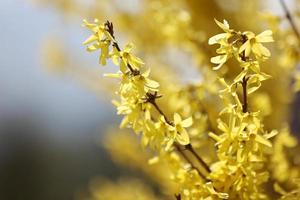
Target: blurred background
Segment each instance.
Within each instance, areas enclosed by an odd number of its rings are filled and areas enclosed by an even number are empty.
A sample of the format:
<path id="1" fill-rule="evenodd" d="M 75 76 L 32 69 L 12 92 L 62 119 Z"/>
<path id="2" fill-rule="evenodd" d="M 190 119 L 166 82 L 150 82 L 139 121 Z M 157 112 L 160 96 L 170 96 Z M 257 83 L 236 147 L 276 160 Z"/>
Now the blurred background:
<path id="1" fill-rule="evenodd" d="M 0 89 L 1 93 L 0 110 L 0 199 L 72 199 L 74 192 L 87 184 L 90 178 L 98 174 L 105 174 L 109 177 L 112 173 L 111 164 L 104 153 L 96 142 L 97 137 L 115 120 L 115 112 L 109 100 L 92 92 L 69 76 L 61 76 L 49 72 L 43 64 L 43 59 L 42 45 L 47 36 L 53 34 L 68 38 L 71 48 L 77 49 L 79 53 L 85 57 L 84 47 L 80 44 L 86 36 L 81 26 L 82 19 L 74 20 L 74 23 L 70 25 L 60 12 L 53 7 L 38 5 L 31 1 L 7 0 L 0 0 L 1 44 L 0 63 Z"/>
<path id="2" fill-rule="evenodd" d="M 72 56 L 68 58 L 68 65 L 76 65 L 87 66 L 90 70 L 85 77 L 92 76 L 91 80 L 102 79 L 101 73 L 97 74 L 97 55 L 87 55 L 85 48 L 81 43 L 89 34 L 80 26 L 85 12 L 74 14 L 66 1 L 64 13 L 60 8 L 64 6 L 64 1 L 60 1 L 60 6 L 50 1 L 40 1 L 0 0 L 0 36 L 1 40 L 0 61 L 0 189 L 0 199 L 8 200 L 37 199 L 73 199 L 74 195 L 84 189 L 92 178 L 99 175 L 115 179 L 120 174 L 129 172 L 117 167 L 100 145 L 102 133 L 113 126 L 117 127 L 120 120 L 110 102 L 110 97 L 100 92 L 96 93 L 99 89 L 87 79 L 81 79 L 78 74 L 86 73 L 77 68 L 77 73 L 73 73 L 63 67 L 65 60 L 56 57 L 58 67 L 49 69 L 48 65 L 49 53 L 44 50 L 51 48 L 51 44 L 60 41 L 56 44 L 63 47 L 51 51 L 72 51 Z M 120 8 L 124 8 L 127 12 L 135 12 L 140 2 L 131 0 L 132 1 L 114 1 Z M 270 2 L 264 5 L 277 14 L 282 12 L 279 4 Z M 299 126 L 295 117 L 291 120 L 295 127 Z M 81 3 L 86 5 L 94 1 L 82 1 Z M 99 0 L 97 4 L 101 6 L 101 2 L 108 2 Z M 214 26 L 213 18 L 209 19 Z M 288 1 L 291 7 L 292 2 Z"/>

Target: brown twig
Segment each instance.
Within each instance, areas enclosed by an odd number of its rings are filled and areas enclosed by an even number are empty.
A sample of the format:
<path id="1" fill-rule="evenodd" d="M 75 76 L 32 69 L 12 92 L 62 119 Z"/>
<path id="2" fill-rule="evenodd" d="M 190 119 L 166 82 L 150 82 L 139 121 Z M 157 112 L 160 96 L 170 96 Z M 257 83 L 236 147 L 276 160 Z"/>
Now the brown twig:
<path id="1" fill-rule="evenodd" d="M 178 144 L 175 143 L 174 146 L 177 150 L 182 156 L 191 166 L 191 168 L 196 170 L 201 177 L 202 178 L 206 181 L 208 181 L 206 177 L 202 173 L 193 163 L 190 159 L 183 151 Z"/>
<path id="2" fill-rule="evenodd" d="M 197 153 L 194 149 L 191 144 L 187 144 L 189 145 L 185 145 L 186 149 L 190 151 L 197 159 L 207 171 L 208 172 L 210 173 L 211 171 L 209 167 L 204 161 Z"/>
<path id="3" fill-rule="evenodd" d="M 106 29 L 111 36 L 115 41 L 114 40 L 112 46 L 113 46 L 120 52 L 121 52 L 121 48 L 120 47 L 116 41 L 115 39 L 114 32 L 113 23 L 108 21 L 107 20 L 105 24 L 106 28 Z M 133 67 L 128 63 L 127 62 L 127 66 L 130 71 L 133 75 L 138 75 L 141 73 L 137 70 L 133 69 Z"/>
<path id="4" fill-rule="evenodd" d="M 285 15 L 289 22 L 295 34 L 298 39 L 298 40 L 300 44 L 300 34 L 298 30 L 291 14 L 285 2 L 283 1 L 285 0 L 279 0 L 282 7 L 285 13 Z"/>
<path id="5" fill-rule="evenodd" d="M 174 195 L 176 199 L 177 200 L 181 200 L 181 194 L 176 194 Z"/>
<path id="6" fill-rule="evenodd" d="M 242 83 L 243 95 L 243 102 L 242 109 L 243 113 L 249 112 L 248 111 L 248 100 L 247 87 L 247 83 L 248 79 L 245 74 L 242 80 L 241 85 Z M 242 61 L 246 62 L 247 60 L 247 58 L 245 54 L 245 51 L 243 51 L 240 56 L 241 56 Z M 246 35 L 243 34 L 242 37 L 242 41 L 244 44 L 247 40 L 248 39 Z"/>
<path id="7" fill-rule="evenodd" d="M 242 80 L 243 96 L 243 103 L 242 107 L 243 113 L 249 112 L 248 111 L 248 105 L 247 90 L 247 85 L 248 77 L 247 79 L 245 75 Z"/>
<path id="8" fill-rule="evenodd" d="M 155 95 L 151 94 L 147 93 L 147 96 L 149 96 L 149 99 L 148 97 L 147 102 L 151 103 L 156 109 L 164 118 L 167 123 L 171 126 L 174 126 L 173 122 L 170 121 L 165 114 L 157 104 L 155 100 L 156 100 L 155 96 L 157 93 L 153 94 Z M 184 145 L 185 149 L 189 150 L 199 162 L 209 173 L 211 172 L 208 165 L 204 162 L 202 158 L 198 155 L 194 149 L 191 144 L 187 144 L 189 145 Z M 175 148 L 176 146 L 177 150 L 181 150 L 182 149 L 177 147 L 179 147 L 178 144 L 175 143 Z M 191 162 L 190 164 L 193 166 L 193 165 Z"/>
<path id="9" fill-rule="evenodd" d="M 171 126 L 175 126 L 174 125 L 167 117 L 158 105 L 157 106 L 156 99 L 158 98 L 157 93 L 156 91 L 154 94 L 148 93 L 146 95 L 147 100 L 145 101 L 151 103 L 154 107 L 164 118 L 166 122 L 167 123 Z"/>

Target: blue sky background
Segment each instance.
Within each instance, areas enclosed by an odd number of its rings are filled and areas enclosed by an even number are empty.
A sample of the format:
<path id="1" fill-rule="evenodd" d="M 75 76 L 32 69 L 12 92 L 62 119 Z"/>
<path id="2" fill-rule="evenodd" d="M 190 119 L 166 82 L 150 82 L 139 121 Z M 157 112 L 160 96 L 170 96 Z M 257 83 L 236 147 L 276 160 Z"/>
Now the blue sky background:
<path id="1" fill-rule="evenodd" d="M 100 123 L 106 118 L 111 118 L 114 113 L 110 114 L 113 110 L 109 102 L 96 95 L 92 92 L 83 87 L 71 78 L 56 76 L 46 71 L 41 64 L 41 48 L 42 42 L 49 33 L 60 33 L 60 30 L 65 30 L 61 34 L 72 37 L 71 40 L 75 41 L 72 45 L 79 50 L 82 50 L 82 54 L 86 54 L 81 42 L 87 33 L 80 29 L 81 21 L 78 21 L 78 29 L 72 27 L 63 21 L 61 16 L 56 11 L 52 9 L 34 6 L 30 1 L 10 0 L 0 0 L 0 22 L 1 26 L 0 33 L 1 48 L 0 53 L 0 118 L 6 118 L 12 115 L 26 115 L 23 117 L 35 116 L 39 123 L 53 129 L 74 129 L 81 128 L 95 122 Z M 107 106 L 110 112 L 108 112 Z"/>
<path id="2" fill-rule="evenodd" d="M 107 99 L 98 95 L 81 85 L 71 77 L 58 76 L 48 72 L 42 64 L 42 43 L 50 33 L 61 34 L 69 40 L 70 48 L 75 49 L 77 53 L 83 57 L 87 54 L 81 43 L 86 36 L 87 32 L 81 28 L 81 19 L 71 25 L 63 20 L 62 16 L 52 8 L 33 5 L 31 1 L 11 0 L 0 0 L 0 178 L 0 199 L 50 199 L 71 199 L 76 191 L 86 187 L 91 179 L 100 174 L 110 176 L 112 172 L 112 165 L 107 156 L 96 143 L 99 135 L 115 121 L 119 121 L 115 116 L 115 110 Z M 89 59 L 94 59 L 97 55 L 93 56 Z"/>

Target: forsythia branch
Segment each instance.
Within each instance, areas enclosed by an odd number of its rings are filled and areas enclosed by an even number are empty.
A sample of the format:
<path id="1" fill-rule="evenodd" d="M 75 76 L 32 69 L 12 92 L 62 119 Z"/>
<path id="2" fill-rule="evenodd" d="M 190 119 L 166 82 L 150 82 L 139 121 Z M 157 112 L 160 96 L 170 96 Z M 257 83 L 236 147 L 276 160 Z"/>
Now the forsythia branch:
<path id="1" fill-rule="evenodd" d="M 108 21 L 106 21 L 105 25 L 109 34 L 110 34 L 113 39 L 115 39 L 114 32 L 113 23 Z M 131 63 L 127 63 L 127 66 L 133 75 L 138 75 L 140 74 L 138 70 L 134 70 L 130 64 Z M 112 45 L 113 46 L 120 52 L 121 52 L 121 49 L 116 41 L 114 41 Z"/>
<path id="2" fill-rule="evenodd" d="M 88 44 L 97 39 L 100 40 L 100 44 L 98 45 L 97 44 L 92 47 L 92 49 L 97 49 L 99 45 L 101 49 L 102 42 L 106 41 L 105 52 L 107 52 L 109 45 L 106 45 L 112 43 L 112 45 L 117 51 L 120 59 L 125 59 L 121 56 L 126 56 L 128 60 L 123 61 L 133 77 L 135 76 L 139 76 L 142 74 L 138 68 L 133 68 L 129 61 L 130 58 L 132 62 L 136 61 L 140 63 L 142 62 L 136 57 L 132 55 L 127 51 L 123 51 L 120 47 L 115 38 L 114 33 L 113 23 L 106 21 L 102 27 L 99 25 L 98 29 L 96 24 L 96 29 L 91 28 L 95 32 L 95 36 L 90 37 L 85 43 Z M 179 135 L 182 135 L 181 131 L 186 131 L 181 127 L 190 126 L 190 121 L 186 121 L 184 126 L 182 125 L 183 121 L 182 122 L 178 114 L 174 120 L 178 119 L 176 120 L 181 124 L 177 127 L 176 121 L 174 123 L 169 120 L 159 106 L 157 105 L 156 100 L 157 98 L 161 97 L 156 90 L 153 94 L 151 91 L 147 91 L 144 97 L 140 98 L 146 103 L 150 103 L 163 117 L 167 124 L 173 128 Z M 210 171 L 208 165 L 203 161 L 193 148 L 191 144 L 189 144 L 187 149 L 191 152 L 204 167 L 209 173 Z M 178 150 L 185 159 L 192 167 L 196 169 L 201 177 L 206 180 L 205 176 L 197 169 L 189 158 L 182 152 L 181 148 L 178 148 Z M 105 34 L 109 33 L 106 35 L 107 39 L 99 38 L 99 31 L 101 31 L 100 34 Z M 127 73 L 124 68 L 120 70 L 125 74 Z M 180 147 L 180 144 L 174 143 L 175 147 Z M 86 23 L 86 27 L 87 26 L 93 27 L 93 25 Z M 109 56 L 105 55 L 104 57 L 105 59 Z M 180 133 L 177 129 L 181 129 Z M 185 135 L 188 133 L 184 133 Z"/>
<path id="3" fill-rule="evenodd" d="M 159 94 L 159 83 L 149 78 L 150 70 L 144 72 L 142 67 L 145 63 L 131 52 L 133 45 L 129 44 L 122 50 L 115 38 L 113 24 L 108 21 L 100 25 L 97 19 L 94 24 L 85 21 L 85 25 L 94 33 L 83 43 L 88 45 L 87 51 L 101 50 L 100 63 L 105 66 L 107 59 L 111 59 L 119 68 L 119 73 L 106 75 L 120 79 L 119 100 L 114 102 L 117 107 L 118 113 L 124 116 L 120 127 L 131 127 L 135 133 L 140 134 L 143 146 L 153 147 L 159 155 L 149 160 L 149 164 L 157 163 L 162 158 L 171 165 L 171 176 L 180 186 L 180 194 L 175 193 L 176 200 L 205 199 L 266 199 L 262 185 L 268 181 L 268 170 L 265 164 L 272 146 L 270 139 L 278 133 L 274 130 L 270 132 L 265 131 L 259 111 L 249 111 L 248 104 L 248 95 L 260 88 L 262 82 L 271 77 L 260 70 L 260 64 L 271 56 L 270 52 L 262 43 L 273 42 L 272 31 L 267 30 L 257 35 L 250 31 L 241 32 L 230 28 L 226 19 L 222 23 L 216 20 L 217 25 L 224 31 L 212 37 L 207 41 L 210 45 L 218 43 L 219 47 L 216 51 L 217 56 L 211 58 L 211 62 L 218 65 L 212 69 L 219 70 L 229 59 L 233 58 L 238 62 L 241 69 L 240 73 L 231 81 L 221 77 L 219 81 L 224 88 L 218 92 L 224 103 L 224 107 L 219 113 L 220 117 L 216 120 L 219 131 L 214 133 L 212 129 L 208 134 L 215 142 L 216 151 L 214 152 L 216 156 L 209 166 L 196 151 L 191 142 L 192 138 L 195 145 L 198 140 L 199 146 L 208 141 L 208 136 L 201 137 L 197 132 L 205 132 L 193 121 L 201 119 L 201 114 L 187 113 L 192 117 L 182 119 L 180 114 L 174 112 L 174 118 L 170 120 L 155 100 L 163 96 Z M 242 97 L 239 97 L 240 93 L 237 89 L 240 83 L 242 87 Z M 199 102 L 192 100 L 194 106 L 199 110 Z M 156 120 L 153 112 L 159 116 Z M 195 99 L 200 98 L 195 95 Z M 186 132 L 189 127 L 190 132 Z"/>
<path id="4" fill-rule="evenodd" d="M 157 104 L 155 100 L 156 100 L 155 95 L 156 97 L 156 92 L 153 98 L 152 94 L 151 96 L 150 94 L 147 102 L 151 103 L 164 118 L 169 125 L 174 126 L 174 123 L 170 121 L 161 109 Z M 196 158 L 206 170 L 208 172 L 210 172 L 210 168 L 209 167 L 203 160 L 196 152 L 190 143 L 184 146 L 184 147 L 193 154 Z M 202 178 L 206 179 L 204 175 L 201 174 L 201 173 L 193 164 L 189 159 L 182 151 L 179 145 L 175 143 L 175 146 L 176 148 L 191 165 L 194 168 L 198 171 Z"/>

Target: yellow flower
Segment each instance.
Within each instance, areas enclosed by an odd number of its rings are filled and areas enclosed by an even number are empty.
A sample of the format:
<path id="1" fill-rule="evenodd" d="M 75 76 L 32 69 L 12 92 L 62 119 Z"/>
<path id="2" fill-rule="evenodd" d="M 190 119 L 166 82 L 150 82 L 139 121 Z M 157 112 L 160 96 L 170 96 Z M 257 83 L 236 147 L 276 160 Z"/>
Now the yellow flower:
<path id="1" fill-rule="evenodd" d="M 116 78 L 121 79 L 121 83 L 120 87 L 119 92 L 122 98 L 126 99 L 128 101 L 136 102 L 141 101 L 147 92 L 154 92 L 158 91 L 159 87 L 159 83 L 149 78 L 150 71 L 149 69 L 147 70 L 141 74 L 137 75 L 124 74 L 120 72 L 118 73 L 109 74 L 105 74 L 106 77 Z"/>
<path id="2" fill-rule="evenodd" d="M 228 43 L 228 39 L 232 36 L 234 32 L 233 30 L 229 28 L 229 25 L 227 21 L 225 19 L 223 23 L 220 22 L 215 19 L 215 21 L 217 24 L 225 33 L 221 33 L 214 36 L 209 39 L 208 44 L 211 45 L 216 44 L 220 44 L 220 46 L 217 50 L 217 54 L 222 54 L 211 58 L 211 62 L 215 64 L 217 64 L 219 65 L 215 67 L 212 69 L 216 70 L 220 69 L 225 62 L 230 58 L 233 53 L 233 49 L 232 45 Z"/>
<path id="3" fill-rule="evenodd" d="M 83 26 L 87 27 L 87 28 L 93 32 L 93 35 L 92 35 L 83 42 L 84 45 L 90 44 L 96 41 L 101 41 L 105 35 L 106 31 L 105 29 L 105 25 L 103 24 L 99 24 L 99 22 L 97 18 L 96 20 L 95 18 L 94 23 L 90 23 L 86 20 L 83 20 Z"/>
<path id="4" fill-rule="evenodd" d="M 261 44 L 264 43 L 273 42 L 272 31 L 270 30 L 265 31 L 256 36 L 255 34 L 249 31 L 243 32 L 243 33 L 230 29 L 228 22 L 225 19 L 223 23 L 216 20 L 215 21 L 217 24 L 224 32 L 216 35 L 210 38 L 208 42 L 209 45 L 218 44 L 221 46 L 215 51 L 220 55 L 211 58 L 211 62 L 218 65 L 212 69 L 217 70 L 219 69 L 226 63 L 229 58 L 233 57 L 233 56 L 237 58 L 239 62 L 244 62 L 246 58 L 242 59 L 238 56 L 240 56 L 242 52 L 247 59 L 252 51 L 256 58 L 265 59 L 270 56 L 270 51 Z M 257 66 L 252 66 L 255 67 Z"/>
<path id="5" fill-rule="evenodd" d="M 260 73 L 260 68 L 259 63 L 258 61 L 248 60 L 250 61 L 242 62 L 241 61 L 240 65 L 243 69 L 247 70 L 249 69 L 256 73 Z"/>
<path id="6" fill-rule="evenodd" d="M 93 35 L 92 35 L 83 42 L 84 45 L 87 45 L 87 51 L 91 52 L 95 51 L 99 49 L 101 50 L 100 58 L 99 59 L 99 63 L 102 65 L 106 65 L 106 61 L 109 57 L 109 47 L 113 39 L 107 31 L 106 32 L 105 25 L 103 24 L 99 24 L 99 22 L 96 18 L 94 21 L 96 23 L 90 23 L 86 20 L 83 20 L 83 26 L 85 26 L 90 29 L 93 33 Z"/>
<path id="7" fill-rule="evenodd" d="M 149 143 L 152 144 L 152 147 L 158 149 L 161 145 L 163 140 L 163 136 L 162 132 L 158 132 L 155 126 L 155 123 L 150 119 L 145 119 L 143 123 L 144 128 L 143 129 L 142 144 L 145 148 Z"/>
<path id="8" fill-rule="evenodd" d="M 121 60 L 121 65 L 120 63 L 121 70 L 128 67 L 126 66 L 129 64 L 134 69 L 139 70 L 141 66 L 145 64 L 141 59 L 133 55 L 131 52 L 134 46 L 132 43 L 130 43 L 126 45 L 123 51 L 120 52 Z"/>
<path id="9" fill-rule="evenodd" d="M 217 53 L 222 55 L 219 55 L 211 58 L 211 60 L 210 61 L 215 64 L 217 64 L 217 66 L 212 69 L 216 70 L 220 69 L 233 54 L 234 52 L 232 45 L 228 44 L 227 42 L 221 41 L 218 43 L 221 45 L 220 48 L 217 49 Z"/>
<path id="10" fill-rule="evenodd" d="M 102 65 L 106 65 L 106 61 L 109 57 L 109 51 L 110 41 L 106 40 L 105 41 L 98 43 L 100 44 L 96 47 L 101 49 L 101 53 L 99 59 L 99 63 Z M 88 47 L 87 51 L 93 51 L 98 49 L 96 49 L 92 49 L 92 47 Z M 96 46 L 94 45 L 93 45 L 93 48 Z"/>
<path id="11" fill-rule="evenodd" d="M 140 119 L 142 116 L 141 112 L 142 108 L 142 104 L 134 104 L 127 102 L 121 102 L 113 101 L 113 103 L 117 108 L 117 114 L 120 115 L 125 115 L 120 125 L 121 128 L 125 128 L 128 125 L 132 126 L 134 130 L 139 130 L 140 126 L 139 125 Z"/>
<path id="12" fill-rule="evenodd" d="M 183 121 L 181 117 L 178 113 L 174 113 L 174 126 L 170 126 L 170 132 L 171 130 L 174 134 L 174 137 L 176 138 L 173 138 L 174 140 L 183 145 L 185 145 L 189 144 L 190 141 L 189 136 L 185 128 L 189 127 L 193 124 L 193 120 L 192 117 L 190 117 L 184 120 Z"/>
<path id="13" fill-rule="evenodd" d="M 139 75 L 133 76 L 132 79 L 136 84 L 137 86 L 140 85 L 142 87 L 145 92 L 154 91 L 158 91 L 159 85 L 159 83 L 149 78 L 150 72 L 150 68 L 143 73 Z"/>
<path id="14" fill-rule="evenodd" d="M 222 21 L 224 22 L 222 23 L 215 19 L 216 24 L 226 33 L 221 33 L 214 36 L 210 38 L 209 37 L 208 43 L 209 45 L 213 45 L 214 44 L 219 43 L 223 40 L 224 41 L 225 39 L 225 41 L 229 39 L 232 35 L 233 31 L 233 29 L 230 29 L 228 22 L 226 20 Z"/>
<path id="15" fill-rule="evenodd" d="M 239 53 L 245 52 L 245 56 L 248 57 L 252 51 L 256 57 L 259 58 L 265 58 L 270 57 L 271 53 L 270 52 L 267 48 L 262 45 L 262 43 L 267 43 L 272 42 L 274 41 L 272 35 L 273 34 L 271 30 L 267 30 L 263 32 L 256 36 L 255 35 L 253 32 L 248 31 L 243 33 L 247 38 L 247 40 L 239 49 Z"/>

